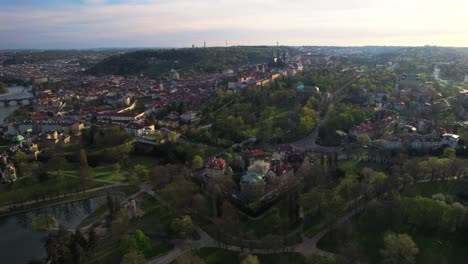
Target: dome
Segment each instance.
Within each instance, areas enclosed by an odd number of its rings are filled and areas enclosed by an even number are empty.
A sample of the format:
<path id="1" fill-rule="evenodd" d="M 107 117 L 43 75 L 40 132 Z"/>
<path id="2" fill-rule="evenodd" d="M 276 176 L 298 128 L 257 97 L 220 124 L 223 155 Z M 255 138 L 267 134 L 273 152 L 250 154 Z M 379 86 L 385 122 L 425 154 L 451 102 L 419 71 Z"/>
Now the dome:
<path id="1" fill-rule="evenodd" d="M 13 138 L 13 142 L 18 143 L 20 143 L 24 141 L 24 137 L 21 135 L 19 134 L 17 135 Z"/>
<path id="2" fill-rule="evenodd" d="M 178 80 L 180 77 L 177 71 L 173 69 L 170 71 L 171 78 L 175 80 Z"/>

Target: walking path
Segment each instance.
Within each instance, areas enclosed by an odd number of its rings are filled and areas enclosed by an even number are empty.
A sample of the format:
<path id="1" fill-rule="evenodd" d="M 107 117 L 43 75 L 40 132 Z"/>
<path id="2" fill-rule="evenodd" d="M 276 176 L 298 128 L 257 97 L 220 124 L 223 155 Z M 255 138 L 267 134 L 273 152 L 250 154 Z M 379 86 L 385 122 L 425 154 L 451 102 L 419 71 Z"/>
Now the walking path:
<path id="1" fill-rule="evenodd" d="M 70 198 L 76 196 L 84 194 L 98 191 L 115 187 L 128 186 L 128 183 L 117 182 L 105 180 L 97 179 L 89 179 L 96 182 L 111 184 L 105 186 L 88 189 L 82 191 L 47 197 L 43 199 L 24 201 L 26 202 L 19 202 L 11 203 L 0 206 L 0 213 L 3 212 L 8 211 L 12 208 L 20 208 L 25 206 L 32 205 L 45 202 L 50 201 L 66 198 Z M 62 174 L 60 175 L 68 177 L 79 178 L 78 176 L 70 174 Z M 56 173 L 51 173 L 54 174 Z"/>
<path id="2" fill-rule="evenodd" d="M 270 254 L 273 252 L 294 252 L 302 254 L 305 256 L 309 256 L 315 254 L 326 256 L 333 255 L 333 253 L 328 252 L 318 249 L 317 246 L 318 241 L 323 238 L 326 234 L 335 229 L 338 224 L 345 222 L 364 209 L 364 205 L 355 209 L 338 219 L 335 224 L 329 226 L 324 229 L 311 238 L 306 238 L 302 232 L 302 242 L 298 244 L 284 248 L 270 249 L 264 249 L 241 247 L 233 245 L 227 245 L 214 239 L 208 234 L 195 224 L 193 224 L 193 227 L 200 237 L 200 240 L 189 240 L 181 241 L 179 240 L 175 241 L 174 249 L 165 254 L 149 260 L 145 263 L 154 264 L 168 264 L 175 260 L 178 257 L 192 250 L 209 247 L 212 248 L 218 248 L 240 252 L 247 252 L 257 254 Z M 152 189 L 150 183 L 142 186 L 142 190 L 143 190 L 160 202 L 165 203 Z M 292 231 L 297 233 L 297 230 Z"/>

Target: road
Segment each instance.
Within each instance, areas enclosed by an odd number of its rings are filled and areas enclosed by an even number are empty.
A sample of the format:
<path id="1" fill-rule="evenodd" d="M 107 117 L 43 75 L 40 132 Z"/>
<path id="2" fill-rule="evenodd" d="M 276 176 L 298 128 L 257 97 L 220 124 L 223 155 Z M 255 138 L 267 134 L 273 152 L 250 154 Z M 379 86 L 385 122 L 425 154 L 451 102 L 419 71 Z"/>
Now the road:
<path id="1" fill-rule="evenodd" d="M 318 117 L 317 124 L 313 132 L 306 137 L 302 139 L 290 144 L 297 149 L 302 150 L 316 151 L 325 152 L 336 152 L 341 150 L 341 147 L 330 147 L 320 146 L 315 143 L 317 139 L 321 125 L 323 121 L 321 118 L 325 118 L 327 116 L 328 106 L 333 103 L 334 104 L 342 100 L 345 94 L 345 90 L 353 83 L 361 78 L 365 73 L 360 73 L 355 77 L 344 85 L 335 91 L 332 96 L 328 99 L 324 98 L 322 102 L 322 108 Z"/>

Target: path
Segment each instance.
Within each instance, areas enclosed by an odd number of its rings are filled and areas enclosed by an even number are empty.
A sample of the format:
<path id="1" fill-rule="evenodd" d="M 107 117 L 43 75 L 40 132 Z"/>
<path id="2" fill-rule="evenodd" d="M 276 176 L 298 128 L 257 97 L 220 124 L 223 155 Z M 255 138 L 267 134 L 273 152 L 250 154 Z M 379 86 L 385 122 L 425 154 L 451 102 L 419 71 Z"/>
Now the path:
<path id="1" fill-rule="evenodd" d="M 39 203 L 43 203 L 43 202 L 56 200 L 64 198 L 69 198 L 80 195 L 84 194 L 98 191 L 115 187 L 123 186 L 127 186 L 129 184 L 127 183 L 118 183 L 116 184 L 108 185 L 100 187 L 93 188 L 82 191 L 71 193 L 64 194 L 50 197 L 40 200 L 30 200 L 25 202 L 19 203 L 12 203 L 0 206 L 0 212 L 2 212 L 9 211 L 11 207 L 18 206 L 14 208 L 20 208 L 25 206 L 32 205 Z"/>
<path id="2" fill-rule="evenodd" d="M 214 248 L 218 248 L 240 252 L 248 252 L 256 254 L 270 254 L 273 252 L 296 252 L 308 256 L 315 254 L 324 255 L 333 255 L 333 253 L 328 252 L 318 249 L 317 246 L 318 241 L 323 238 L 326 234 L 334 229 L 339 224 L 348 220 L 358 213 L 363 210 L 364 206 L 361 206 L 348 213 L 337 220 L 334 224 L 330 225 L 311 238 L 307 238 L 302 234 L 303 241 L 301 243 L 291 246 L 275 249 L 264 249 L 241 247 L 233 245 L 227 245 L 214 239 L 208 234 L 195 224 L 193 224 L 193 227 L 200 237 L 200 240 L 186 240 L 184 241 L 176 240 L 173 250 L 165 254 L 149 260 L 145 263 L 156 264 L 168 264 L 174 261 L 178 257 L 192 250 L 209 247 Z M 144 191 L 160 202 L 165 203 L 152 189 L 152 184 L 143 184 L 140 191 Z M 297 233 L 297 230 L 292 231 Z"/>

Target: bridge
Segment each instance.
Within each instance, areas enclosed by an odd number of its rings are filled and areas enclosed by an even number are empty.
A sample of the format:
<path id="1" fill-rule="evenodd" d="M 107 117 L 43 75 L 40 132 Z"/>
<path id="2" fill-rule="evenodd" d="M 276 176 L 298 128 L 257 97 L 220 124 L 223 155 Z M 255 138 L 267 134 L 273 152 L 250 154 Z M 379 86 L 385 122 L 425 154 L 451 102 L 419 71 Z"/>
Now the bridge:
<path id="1" fill-rule="evenodd" d="M 34 98 L 31 94 L 16 94 L 18 95 L 4 96 L 0 97 L 0 102 L 4 104 L 3 105 L 7 106 L 11 104 L 11 102 L 16 102 L 17 105 L 21 105 L 26 101 L 30 104 L 32 104 L 33 103 L 35 99 Z"/>

